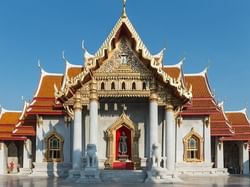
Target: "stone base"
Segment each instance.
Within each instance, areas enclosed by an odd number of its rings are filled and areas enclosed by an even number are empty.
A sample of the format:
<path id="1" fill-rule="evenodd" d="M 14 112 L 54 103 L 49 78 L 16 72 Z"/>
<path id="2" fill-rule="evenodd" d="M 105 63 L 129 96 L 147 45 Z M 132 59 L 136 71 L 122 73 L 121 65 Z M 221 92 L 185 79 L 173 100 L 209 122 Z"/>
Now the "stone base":
<path id="1" fill-rule="evenodd" d="M 138 183 L 142 183 L 144 182 L 146 177 L 146 173 L 144 171 L 140 170 L 102 170 L 101 173 L 101 178 L 104 183 L 112 183 L 110 184 L 117 183 L 134 184 Z"/>
<path id="2" fill-rule="evenodd" d="M 69 171 L 69 175 L 66 180 L 70 182 L 75 182 L 81 177 L 80 170 L 75 170 L 73 169 Z"/>
<path id="3" fill-rule="evenodd" d="M 32 173 L 32 169 L 28 168 L 20 168 L 19 170 L 19 174 L 22 175 L 30 175 Z"/>
<path id="4" fill-rule="evenodd" d="M 167 169 L 161 168 L 153 168 L 149 171 L 147 171 L 147 179 L 146 177 L 145 183 L 162 183 L 166 184 L 181 183 L 182 181 L 181 179 L 177 177 L 177 175 L 173 172 L 168 171 Z"/>
<path id="5" fill-rule="evenodd" d="M 80 183 L 100 183 L 102 182 L 100 178 L 100 171 L 96 168 L 85 168 L 85 169 L 80 171 L 81 177 L 75 182 Z"/>
<path id="6" fill-rule="evenodd" d="M 177 163 L 176 166 L 176 170 L 178 174 L 190 175 L 195 176 L 215 175 L 224 175 L 224 176 L 228 175 L 227 169 L 225 168 L 220 168 L 222 169 L 216 168 L 212 168 L 213 163 Z"/>
<path id="7" fill-rule="evenodd" d="M 58 177 L 64 177 L 68 176 L 68 173 L 71 167 L 71 163 L 53 163 L 44 162 L 40 163 L 33 163 L 34 165 L 33 173 L 30 175 L 37 176 L 42 176 L 47 177 L 51 176 Z"/>

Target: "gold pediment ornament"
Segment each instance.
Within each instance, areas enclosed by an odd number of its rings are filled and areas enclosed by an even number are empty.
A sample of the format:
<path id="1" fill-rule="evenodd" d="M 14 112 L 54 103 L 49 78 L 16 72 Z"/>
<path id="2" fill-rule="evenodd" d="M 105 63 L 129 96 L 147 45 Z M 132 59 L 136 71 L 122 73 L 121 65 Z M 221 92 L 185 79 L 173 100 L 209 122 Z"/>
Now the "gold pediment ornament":
<path id="1" fill-rule="evenodd" d="M 162 79 L 164 83 L 170 86 L 178 96 L 184 102 L 191 99 L 192 95 L 191 88 L 188 90 L 185 86 L 181 80 L 171 78 L 163 69 L 163 63 L 164 49 L 159 53 L 155 55 L 152 55 L 144 44 L 139 35 L 130 21 L 127 15 L 125 16 L 121 16 L 112 30 L 97 52 L 94 54 L 90 54 L 85 48 L 84 52 L 85 66 L 84 70 L 77 76 L 66 81 L 66 82 L 61 89 L 55 88 L 55 97 L 61 101 L 65 101 L 74 95 L 74 89 L 80 87 L 86 83 L 86 78 L 92 71 L 95 76 L 95 70 L 98 75 L 105 76 L 100 74 L 111 75 L 117 73 L 122 75 L 133 74 L 134 77 L 137 74 L 139 80 L 139 76 L 147 74 L 155 74 L 155 72 L 147 72 L 150 71 L 155 70 Z M 117 50 L 114 49 L 118 41 L 124 37 L 123 32 L 121 32 L 124 27 L 128 35 L 127 35 L 129 42 L 133 41 L 132 51 L 125 45 L 125 52 L 129 52 L 124 57 L 120 50 Z M 135 54 L 140 54 L 140 59 L 143 59 L 149 62 L 149 68 L 145 68 L 142 63 L 139 62 L 137 57 Z M 106 64 L 102 68 L 102 63 Z M 121 61 L 127 62 L 122 64 Z"/>
<path id="2" fill-rule="evenodd" d="M 131 73 L 136 73 L 143 76 L 148 76 L 152 75 L 151 71 L 149 71 L 136 55 L 132 49 L 131 48 L 127 39 L 125 38 L 121 38 L 117 44 L 118 47 L 112 51 L 110 58 L 109 58 L 103 62 L 103 63 L 98 70 L 93 73 L 97 76 L 101 75 L 110 76 L 115 76 L 115 75 L 119 76 L 119 74 L 126 73 L 124 74 Z"/>

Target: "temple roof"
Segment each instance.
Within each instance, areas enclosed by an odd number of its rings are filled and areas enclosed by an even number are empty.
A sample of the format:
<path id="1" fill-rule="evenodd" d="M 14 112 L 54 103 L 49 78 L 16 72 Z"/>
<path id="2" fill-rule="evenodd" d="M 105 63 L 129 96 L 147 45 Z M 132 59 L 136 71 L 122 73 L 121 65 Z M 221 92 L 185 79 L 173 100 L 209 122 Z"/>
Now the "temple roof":
<path id="1" fill-rule="evenodd" d="M 235 133 L 232 127 L 231 123 L 228 119 L 226 115 L 224 110 L 223 103 L 221 103 L 217 106 L 219 106 L 219 110 L 216 112 L 211 114 L 210 118 L 211 124 L 211 136 L 231 136 Z"/>
<path id="2" fill-rule="evenodd" d="M 36 120 L 29 121 L 31 120 L 29 119 L 33 117 L 32 116 L 28 116 L 29 103 L 25 101 L 24 104 L 22 112 L 13 130 L 12 129 L 12 134 L 15 136 L 35 136 L 36 134 L 35 130 Z"/>
<path id="3" fill-rule="evenodd" d="M 1 110 L 0 117 L 0 140 L 22 140 L 27 138 L 25 137 L 14 137 L 12 133 L 14 129 L 16 124 L 17 124 L 19 119 L 21 115 L 21 111 L 13 111 L 7 110 L 2 108 Z"/>
<path id="4" fill-rule="evenodd" d="M 181 79 L 185 77 L 184 76 L 182 67 L 183 65 L 183 61 L 186 59 L 182 59 L 179 63 L 172 65 L 164 65 L 163 70 L 169 75 L 173 78 L 177 80 L 177 79 Z"/>
<path id="5" fill-rule="evenodd" d="M 19 118 L 21 115 L 21 111 L 15 111 L 7 110 L 3 108 L 1 109 L 0 118 L 0 125 L 4 124 L 8 125 L 9 124 L 13 125 L 11 124 L 16 124 L 18 122 Z"/>
<path id="6" fill-rule="evenodd" d="M 249 118 L 248 120 L 247 112 L 246 114 L 247 109 L 245 107 L 245 109 L 237 111 L 226 111 L 226 115 L 229 120 L 230 121 L 231 121 L 234 126 L 237 125 L 249 125 L 250 123 Z"/>
<path id="7" fill-rule="evenodd" d="M 192 87 L 192 93 L 193 97 L 190 103 L 186 105 L 185 106 L 183 111 L 182 114 L 189 115 L 210 115 L 218 110 L 218 107 L 211 90 L 207 76 L 207 67 L 205 70 L 199 73 L 193 74 L 184 74 L 185 85 L 186 84 L 191 85 Z"/>
<path id="8" fill-rule="evenodd" d="M 226 115 L 229 121 L 231 122 L 232 126 L 232 127 L 235 131 L 235 135 L 231 137 L 225 137 L 221 139 L 224 141 L 250 141 L 250 122 L 247 115 L 246 110 L 247 109 L 242 109 L 244 110 L 236 111 L 232 111 L 226 112 Z"/>
<path id="9" fill-rule="evenodd" d="M 180 81 L 173 78 L 164 71 L 163 64 L 163 57 L 165 49 L 161 50 L 158 54 L 152 55 L 147 48 L 136 31 L 134 27 L 130 21 L 127 15 L 123 13 L 121 17 L 120 17 L 108 36 L 101 46 L 94 55 L 89 53 L 85 47 L 83 47 L 84 51 L 85 66 L 80 74 L 70 80 L 65 81 L 60 91 L 57 86 L 55 89 L 55 94 L 56 98 L 63 102 L 67 100 L 71 97 L 73 92 L 80 86 L 85 83 L 84 80 L 87 81 L 90 79 L 85 79 L 87 76 L 92 77 L 90 72 L 99 68 L 104 61 L 108 57 L 108 53 L 112 51 L 115 47 L 116 43 L 122 36 L 126 36 L 131 43 L 134 51 L 142 61 L 149 68 L 158 76 L 175 91 L 172 92 L 183 101 L 183 103 L 187 102 L 192 96 L 191 90 L 187 89 L 183 83 L 183 81 Z"/>
<path id="10" fill-rule="evenodd" d="M 27 111 L 30 114 L 62 114 L 61 110 L 58 111 L 53 109 L 56 104 L 55 101 L 54 91 L 54 87 L 61 87 L 62 82 L 64 77 L 63 74 L 59 74 L 49 73 L 41 69 L 41 74 L 39 84 L 37 90 L 29 107 Z"/>
<path id="11" fill-rule="evenodd" d="M 41 70 L 41 74 L 39 82 L 38 87 L 34 96 L 34 98 L 40 97 L 45 98 L 49 97 L 50 98 L 54 98 L 54 83 L 57 86 L 61 86 L 63 77 L 63 74 L 61 74 L 49 73 L 42 69 Z"/>
<path id="12" fill-rule="evenodd" d="M 192 91 L 193 97 L 196 98 L 213 98 L 214 96 L 211 90 L 207 76 L 207 67 L 206 69 L 199 73 L 193 74 L 184 74 L 185 78 L 185 82 L 192 85 L 193 90 Z"/>

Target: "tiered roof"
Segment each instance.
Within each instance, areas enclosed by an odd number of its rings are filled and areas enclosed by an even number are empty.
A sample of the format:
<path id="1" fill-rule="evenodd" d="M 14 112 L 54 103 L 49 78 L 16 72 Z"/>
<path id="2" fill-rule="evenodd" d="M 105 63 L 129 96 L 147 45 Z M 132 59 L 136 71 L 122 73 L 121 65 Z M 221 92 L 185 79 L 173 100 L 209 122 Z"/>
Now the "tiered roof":
<path id="1" fill-rule="evenodd" d="M 211 135 L 214 136 L 231 136 L 235 133 L 232 127 L 231 122 L 230 122 L 225 114 L 223 104 L 223 102 L 218 105 L 219 107 L 219 111 L 216 112 L 211 114 L 210 118 L 211 122 Z"/>
<path id="2" fill-rule="evenodd" d="M 21 115 L 21 111 L 13 111 L 7 110 L 2 108 L 1 110 L 0 117 L 0 140 L 23 140 L 26 138 L 24 137 L 14 137 L 12 133 L 15 127 L 15 126 L 18 122 L 19 118 Z"/>
<path id="3" fill-rule="evenodd" d="M 217 105 L 214 99 L 214 95 L 213 95 L 208 81 L 207 74 L 207 69 L 205 69 L 205 70 L 199 73 L 193 74 L 184 74 L 186 84 L 192 85 L 192 92 L 193 96 L 192 101 L 191 103 L 185 106 L 185 110 L 183 110 L 182 115 L 210 115 L 215 112 L 217 111 Z"/>
<path id="4" fill-rule="evenodd" d="M 238 111 L 234 111 L 226 112 L 226 115 L 229 120 L 232 124 L 232 128 L 234 129 L 235 133 L 235 135 L 231 137 L 225 137 L 221 139 L 225 141 L 237 140 L 246 141 L 250 141 L 250 122 L 247 116 L 246 109 L 245 109 Z"/>
<path id="5" fill-rule="evenodd" d="M 167 84 L 177 91 L 180 97 L 184 99 L 184 103 L 192 97 L 191 102 L 185 105 L 180 115 L 206 116 L 210 116 L 211 124 L 211 135 L 222 137 L 221 140 L 250 140 L 250 124 L 246 115 L 246 111 L 230 112 L 225 113 L 222 105 L 218 105 L 211 90 L 207 76 L 207 69 L 198 74 L 184 74 L 182 68 L 183 64 L 183 60 L 175 65 L 169 65 L 163 66 L 163 50 L 156 55 L 152 55 L 146 47 L 128 18 L 125 9 L 122 15 L 98 51 L 92 56 L 84 47 L 85 55 L 84 53 L 85 66 L 71 64 L 62 54 L 65 62 L 65 70 L 64 74 L 60 74 L 48 73 L 41 68 L 41 74 L 38 87 L 31 103 L 25 103 L 24 107 L 22 112 L 2 110 L 0 117 L 0 140 L 18 139 L 24 139 L 28 136 L 35 136 L 35 127 L 37 115 L 64 115 L 64 110 L 62 104 L 56 100 L 64 101 L 63 96 L 67 97 L 72 91 L 77 84 L 83 82 L 93 69 L 98 68 L 106 57 L 108 52 L 112 50 L 113 43 L 117 41 L 122 33 L 128 35 L 132 42 L 135 50 L 147 66 L 156 72 L 162 79 Z M 192 94 L 190 91 L 192 87 Z"/>
<path id="6" fill-rule="evenodd" d="M 54 86 L 60 87 L 62 83 L 64 75 L 62 74 L 49 73 L 42 69 L 41 70 L 41 74 L 39 84 L 36 92 L 30 105 L 29 106 L 28 111 L 27 109 L 28 114 L 32 114 L 34 115 L 38 114 L 43 115 L 59 115 L 63 114 L 63 110 L 61 105 L 56 105 L 55 101 L 54 90 Z"/>

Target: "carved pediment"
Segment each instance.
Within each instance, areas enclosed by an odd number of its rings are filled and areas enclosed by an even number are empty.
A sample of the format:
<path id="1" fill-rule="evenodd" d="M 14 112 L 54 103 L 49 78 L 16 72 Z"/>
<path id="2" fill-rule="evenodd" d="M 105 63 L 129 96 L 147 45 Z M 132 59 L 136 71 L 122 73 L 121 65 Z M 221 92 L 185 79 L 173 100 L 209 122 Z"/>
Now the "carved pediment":
<path id="1" fill-rule="evenodd" d="M 132 49 L 131 49 L 129 41 L 125 38 L 122 38 L 117 42 L 116 47 L 109 55 L 110 57 L 102 63 L 102 64 L 99 69 L 94 72 L 94 75 L 98 77 L 99 76 L 117 76 L 128 73 L 131 74 L 143 76 L 150 76 L 151 72 L 147 68 L 140 60 Z"/>

